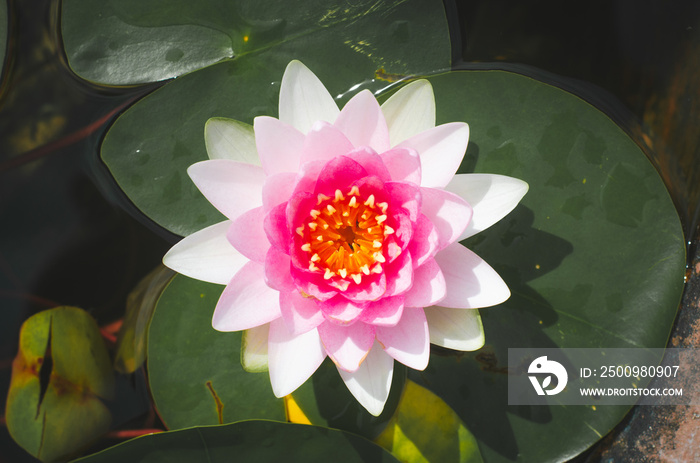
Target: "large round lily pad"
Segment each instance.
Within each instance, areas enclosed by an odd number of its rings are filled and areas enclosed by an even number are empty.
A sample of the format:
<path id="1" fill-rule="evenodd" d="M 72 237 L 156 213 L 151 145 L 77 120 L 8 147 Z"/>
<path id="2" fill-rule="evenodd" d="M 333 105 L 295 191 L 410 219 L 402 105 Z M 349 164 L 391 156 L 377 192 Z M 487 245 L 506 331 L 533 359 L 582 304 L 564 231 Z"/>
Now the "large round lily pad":
<path id="1" fill-rule="evenodd" d="M 682 292 L 685 257 L 683 236 L 678 216 L 662 181 L 639 147 L 605 115 L 571 94 L 523 76 L 499 71 L 464 71 L 432 77 L 440 122 L 463 120 L 469 122 L 472 134 L 463 169 L 515 176 L 529 182 L 530 189 L 520 206 L 498 224 L 465 242 L 504 276 L 513 296 L 501 306 L 481 310 L 487 346 L 472 355 L 432 355 L 427 371 L 410 373 L 411 378 L 437 394 L 457 412 L 477 438 L 485 461 L 565 461 L 596 442 L 619 422 L 630 407 L 507 406 L 507 349 L 533 347 L 626 348 L 665 347 Z"/>

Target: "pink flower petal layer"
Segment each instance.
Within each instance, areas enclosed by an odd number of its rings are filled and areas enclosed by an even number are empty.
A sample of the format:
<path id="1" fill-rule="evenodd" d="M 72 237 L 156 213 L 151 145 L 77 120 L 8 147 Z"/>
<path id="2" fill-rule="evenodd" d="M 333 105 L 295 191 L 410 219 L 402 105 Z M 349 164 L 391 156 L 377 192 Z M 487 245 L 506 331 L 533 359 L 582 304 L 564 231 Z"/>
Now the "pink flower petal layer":
<path id="1" fill-rule="evenodd" d="M 301 335 L 293 335 L 287 329 L 283 319 L 277 319 L 270 324 L 268 351 L 270 378 L 273 392 L 277 397 L 282 397 L 291 393 L 304 383 L 316 370 L 327 356 L 317 330 L 313 329 Z"/>
<path id="2" fill-rule="evenodd" d="M 262 207 L 258 207 L 244 213 L 235 220 L 233 222 L 227 233 L 227 237 L 229 241 L 238 251 L 249 259 L 260 263 L 264 263 L 266 254 L 271 246 L 264 232 L 263 222 L 264 220 L 264 211 Z"/>
<path id="3" fill-rule="evenodd" d="M 303 297 L 298 291 L 280 292 L 280 306 L 283 319 L 287 327 L 291 334 L 296 335 L 302 334 L 315 328 L 324 321 L 323 313 L 319 310 L 318 305 L 314 299 Z"/>
<path id="4" fill-rule="evenodd" d="M 356 371 L 367 355 L 374 342 L 375 334 L 375 327 L 360 322 L 347 326 L 342 326 L 327 322 L 318 326 L 318 331 L 327 353 L 338 367 L 339 369 L 350 372 Z"/>
<path id="5" fill-rule="evenodd" d="M 256 144 L 262 166 L 267 175 L 272 175 L 284 172 L 297 172 L 300 164 L 301 152 L 304 141 L 304 135 L 295 128 L 275 118 L 265 116 L 255 117 L 254 124 Z"/>
<path id="6" fill-rule="evenodd" d="M 430 354 L 430 346 L 428 324 L 423 308 L 410 307 L 405 309 L 399 323 L 393 327 L 378 327 L 376 333 L 377 339 L 383 346 L 387 354 L 405 365 L 417 370 L 424 370 L 428 363 Z"/>
<path id="7" fill-rule="evenodd" d="M 249 329 L 267 323 L 280 317 L 279 297 L 278 292 L 266 285 L 264 279 L 264 270 L 262 265 L 251 261 L 246 264 L 234 277 L 224 290 L 218 302 L 213 316 L 212 325 L 218 331 L 239 331 Z"/>

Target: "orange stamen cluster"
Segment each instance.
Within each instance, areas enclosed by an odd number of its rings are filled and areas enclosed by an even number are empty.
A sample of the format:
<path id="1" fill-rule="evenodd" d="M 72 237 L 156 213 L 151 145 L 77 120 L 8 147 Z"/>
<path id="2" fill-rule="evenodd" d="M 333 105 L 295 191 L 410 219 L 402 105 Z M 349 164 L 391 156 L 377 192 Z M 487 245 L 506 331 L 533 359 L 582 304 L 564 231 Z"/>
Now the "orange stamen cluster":
<path id="1" fill-rule="evenodd" d="M 330 197 L 323 194 L 318 194 L 316 207 L 311 210 L 307 221 L 295 230 L 298 235 L 309 238 L 300 248 L 309 254 L 309 270 L 323 273 L 324 279 L 333 281 L 340 289 L 345 290 L 351 282 L 360 284 L 363 276 L 382 272 L 382 264 L 386 261 L 383 253 L 385 237 L 395 232 L 386 222 L 388 206 L 387 202 L 377 202 L 373 194 L 364 197 L 357 186 L 353 186 L 345 195 L 339 189 L 335 190 L 334 197 Z"/>

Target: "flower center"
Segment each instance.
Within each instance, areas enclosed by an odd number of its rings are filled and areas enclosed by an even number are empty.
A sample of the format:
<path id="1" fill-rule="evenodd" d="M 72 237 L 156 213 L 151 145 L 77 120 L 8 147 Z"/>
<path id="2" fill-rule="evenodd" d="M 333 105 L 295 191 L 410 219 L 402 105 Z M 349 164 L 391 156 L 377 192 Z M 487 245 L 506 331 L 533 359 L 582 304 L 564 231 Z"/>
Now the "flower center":
<path id="1" fill-rule="evenodd" d="M 364 197 L 357 186 L 353 186 L 345 195 L 338 188 L 333 198 L 319 193 L 316 208 L 312 209 L 306 222 L 296 230 L 300 236 L 305 237 L 304 231 L 308 226 L 308 240 L 300 248 L 309 254 L 309 270 L 323 272 L 325 280 L 334 280 L 342 290 L 346 289 L 352 281 L 360 285 L 363 275 L 382 272 L 382 264 L 386 261 L 383 254 L 385 237 L 393 233 L 393 229 L 386 224 L 388 205 L 385 201 L 377 203 L 373 194 Z"/>

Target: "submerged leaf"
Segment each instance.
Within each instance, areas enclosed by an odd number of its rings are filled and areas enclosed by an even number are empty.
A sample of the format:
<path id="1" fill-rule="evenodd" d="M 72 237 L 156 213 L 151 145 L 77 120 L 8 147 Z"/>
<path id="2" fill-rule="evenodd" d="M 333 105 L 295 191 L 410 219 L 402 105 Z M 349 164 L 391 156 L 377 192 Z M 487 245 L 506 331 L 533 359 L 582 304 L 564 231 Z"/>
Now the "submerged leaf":
<path id="1" fill-rule="evenodd" d="M 115 369 L 122 373 L 132 373 L 142 365 L 146 357 L 147 331 L 158 298 L 165 287 L 175 273 L 166 267 L 161 265 L 145 276 L 128 296 L 126 306 L 126 314 L 118 336 L 114 364 Z"/>
<path id="2" fill-rule="evenodd" d="M 440 398 L 428 390 L 408 379 L 396 412 L 386 429 L 374 441 L 391 452 L 402 461 L 415 463 L 422 462 L 471 462 L 478 463 L 483 462 L 476 440 L 456 413 Z"/>

